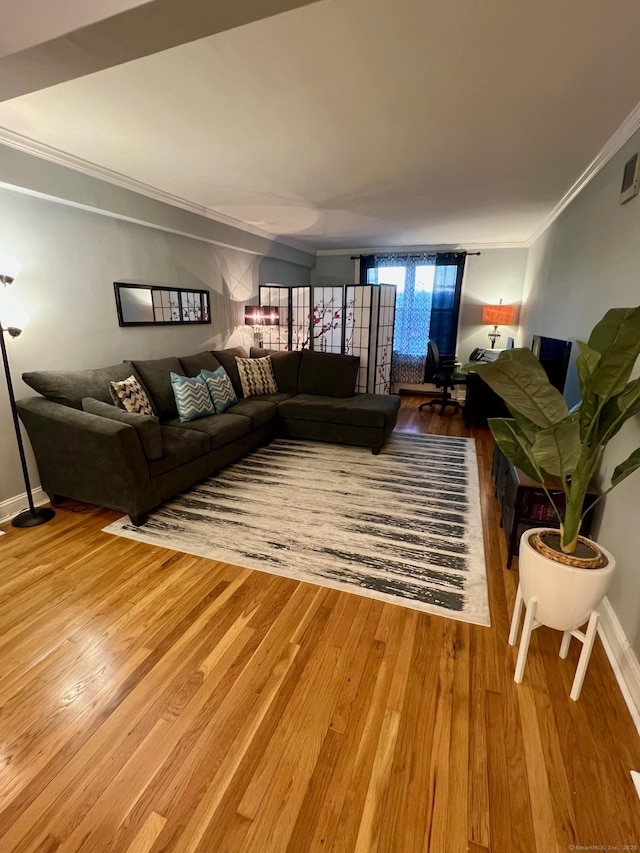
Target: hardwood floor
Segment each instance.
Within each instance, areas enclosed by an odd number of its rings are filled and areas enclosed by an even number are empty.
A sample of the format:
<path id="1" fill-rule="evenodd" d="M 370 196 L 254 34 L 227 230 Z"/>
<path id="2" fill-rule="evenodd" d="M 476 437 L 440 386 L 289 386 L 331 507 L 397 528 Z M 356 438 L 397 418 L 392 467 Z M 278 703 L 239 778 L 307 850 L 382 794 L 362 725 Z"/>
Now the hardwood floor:
<path id="1" fill-rule="evenodd" d="M 117 514 L 71 504 L 48 525 L 24 531 L 5 526 L 0 546 L 0 851 L 102 851 L 130 853 L 173 851 L 292 853 L 315 850 L 372 853 L 487 853 L 547 853 L 594 845 L 622 850 L 640 844 L 640 805 L 628 772 L 640 768 L 640 741 L 598 639 L 579 702 L 568 699 L 579 650 L 574 642 L 568 660 L 558 658 L 559 634 L 543 627 L 534 634 L 523 685 L 513 683 L 515 652 L 506 643 L 518 572 L 505 570 L 506 553 L 489 475 L 492 446 L 487 430 L 474 429 L 479 454 L 492 624 L 489 629 L 116 538 L 100 532 Z M 417 413 L 418 397 L 404 397 L 399 429 L 469 435 L 460 414 Z"/>

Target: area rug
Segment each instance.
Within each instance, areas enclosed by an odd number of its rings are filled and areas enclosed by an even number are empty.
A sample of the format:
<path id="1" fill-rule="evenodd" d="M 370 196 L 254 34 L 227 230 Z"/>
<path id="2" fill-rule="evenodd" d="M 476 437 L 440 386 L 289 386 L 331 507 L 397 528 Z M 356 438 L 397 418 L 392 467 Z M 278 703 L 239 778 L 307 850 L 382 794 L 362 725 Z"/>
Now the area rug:
<path id="1" fill-rule="evenodd" d="M 484 625 L 490 625 L 475 440 L 395 432 L 377 457 L 369 449 L 281 438 L 255 451 L 153 511 L 145 525 L 135 528 L 126 516 L 104 529 L 108 532 L 150 544 L 366 596 L 434 614 Z"/>

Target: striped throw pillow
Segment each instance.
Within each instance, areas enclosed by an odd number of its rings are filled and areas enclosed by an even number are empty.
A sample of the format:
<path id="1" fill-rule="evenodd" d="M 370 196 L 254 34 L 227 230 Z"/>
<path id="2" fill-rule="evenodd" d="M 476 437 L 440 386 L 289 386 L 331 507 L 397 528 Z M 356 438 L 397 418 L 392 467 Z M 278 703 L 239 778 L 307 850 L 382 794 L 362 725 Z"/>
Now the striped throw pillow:
<path id="1" fill-rule="evenodd" d="M 274 375 L 271 356 L 261 358 L 247 359 L 236 357 L 243 393 L 245 397 L 257 396 L 278 393 L 278 389 Z"/>
<path id="2" fill-rule="evenodd" d="M 206 369 L 202 369 L 200 375 L 205 381 L 215 408 L 216 413 L 221 413 L 238 401 L 230 379 L 223 367 L 219 367 L 214 371 L 210 371 Z"/>
<path id="3" fill-rule="evenodd" d="M 172 387 L 180 421 L 187 422 L 209 415 L 215 414 L 215 409 L 206 383 L 201 376 L 190 378 L 171 372 L 170 375 Z"/>
<path id="4" fill-rule="evenodd" d="M 110 393 L 115 405 L 128 412 L 136 414 L 153 415 L 155 414 L 148 396 L 135 376 L 131 375 L 127 379 L 120 381 L 110 381 Z"/>

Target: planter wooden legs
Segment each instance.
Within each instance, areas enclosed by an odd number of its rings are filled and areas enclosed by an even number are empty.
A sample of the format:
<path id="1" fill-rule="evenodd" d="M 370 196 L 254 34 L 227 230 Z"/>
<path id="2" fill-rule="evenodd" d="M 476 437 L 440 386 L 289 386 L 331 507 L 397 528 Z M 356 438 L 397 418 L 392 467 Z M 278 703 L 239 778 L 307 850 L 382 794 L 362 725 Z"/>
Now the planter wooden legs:
<path id="1" fill-rule="evenodd" d="M 534 596 L 525 602 L 519 584 L 517 592 L 515 604 L 508 641 L 511 646 L 516 645 L 522 610 L 526 610 L 516 665 L 514 679 L 518 684 L 522 681 L 532 632 L 542 624 L 535 619 L 537 600 Z M 590 615 L 586 633 L 576 630 L 564 632 L 560 648 L 560 657 L 565 659 L 568 654 L 571 637 L 578 639 L 583 645 L 569 698 L 575 701 L 579 698 L 596 635 L 599 618 L 599 613 L 594 610 Z"/>

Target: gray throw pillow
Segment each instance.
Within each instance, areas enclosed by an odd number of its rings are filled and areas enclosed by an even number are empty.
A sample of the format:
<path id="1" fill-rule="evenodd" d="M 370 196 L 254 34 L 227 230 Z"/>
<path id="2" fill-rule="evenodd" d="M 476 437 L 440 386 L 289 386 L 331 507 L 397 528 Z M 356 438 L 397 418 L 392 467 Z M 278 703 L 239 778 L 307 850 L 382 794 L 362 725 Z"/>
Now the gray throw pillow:
<path id="1" fill-rule="evenodd" d="M 298 393 L 341 398 L 347 398 L 354 395 L 360 364 L 359 357 L 346 355 L 302 350 L 298 389 Z"/>
<path id="2" fill-rule="evenodd" d="M 159 420 L 156 416 L 131 413 L 123 410 L 114 405 L 91 398 L 82 398 L 82 408 L 87 413 L 97 415 L 132 426 L 136 429 L 142 444 L 143 449 L 147 458 L 153 460 L 161 458 L 163 454 L 162 434 L 160 429 Z"/>
<path id="3" fill-rule="evenodd" d="M 110 388 L 110 381 L 122 381 L 135 372 L 130 362 L 125 362 L 115 365 L 101 368 L 82 370 L 66 370 L 36 371 L 26 372 L 22 374 L 23 381 L 38 393 L 47 399 L 60 404 L 82 410 L 82 399 L 90 397 L 107 403 L 111 403 Z"/>

